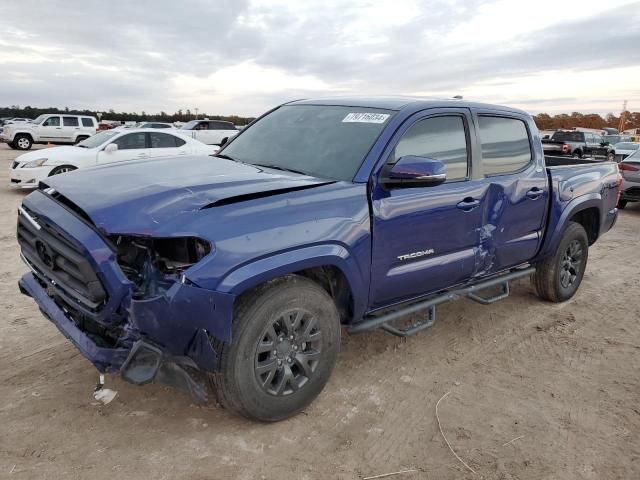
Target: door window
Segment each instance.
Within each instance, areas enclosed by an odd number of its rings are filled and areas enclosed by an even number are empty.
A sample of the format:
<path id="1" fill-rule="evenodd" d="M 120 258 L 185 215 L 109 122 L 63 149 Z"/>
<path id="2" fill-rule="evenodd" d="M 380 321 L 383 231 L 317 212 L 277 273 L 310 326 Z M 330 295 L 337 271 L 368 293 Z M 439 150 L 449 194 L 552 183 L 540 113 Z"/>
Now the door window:
<path id="1" fill-rule="evenodd" d="M 53 126 L 55 127 L 60 126 L 60 118 L 58 117 L 49 117 L 48 119 L 44 121 L 43 126 Z"/>
<path id="2" fill-rule="evenodd" d="M 519 172 L 528 166 L 532 160 L 531 146 L 527 129 L 525 124 L 522 120 L 503 117 L 479 116 L 479 133 L 482 150 L 482 168 L 485 176 L 502 175 Z"/>
<path id="3" fill-rule="evenodd" d="M 446 166 L 447 182 L 467 179 L 469 173 L 467 141 L 463 117 L 458 115 L 451 115 L 427 118 L 417 122 L 406 131 L 394 149 L 389 163 L 395 163 L 399 158 L 409 155 L 428 157 L 439 160 Z"/>
<path id="4" fill-rule="evenodd" d="M 146 134 L 143 132 L 138 132 L 125 135 L 117 139 L 112 142 L 118 145 L 118 150 L 138 149 L 142 149 L 146 148 Z"/>
<path id="5" fill-rule="evenodd" d="M 66 126 L 73 127 L 77 127 L 79 126 L 79 122 L 77 117 L 63 117 L 63 125 Z"/>
<path id="6" fill-rule="evenodd" d="M 181 146 L 185 143 L 183 140 L 169 134 L 152 132 L 148 135 L 150 135 L 151 148 L 173 148 Z"/>

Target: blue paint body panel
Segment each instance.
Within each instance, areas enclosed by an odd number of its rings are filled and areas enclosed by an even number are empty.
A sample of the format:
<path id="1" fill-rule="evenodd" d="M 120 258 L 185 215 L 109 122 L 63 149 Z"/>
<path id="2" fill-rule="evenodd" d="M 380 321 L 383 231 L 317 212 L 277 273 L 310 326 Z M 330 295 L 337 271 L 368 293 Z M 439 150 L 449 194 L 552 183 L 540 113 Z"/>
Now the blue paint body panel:
<path id="1" fill-rule="evenodd" d="M 458 101 L 390 97 L 307 100 L 291 103 L 386 108 L 393 113 L 351 181 L 332 181 L 209 157 L 187 157 L 120 164 L 79 171 L 48 179 L 47 183 L 91 220 L 84 219 L 43 191 L 37 191 L 25 198 L 23 205 L 70 241 L 89 261 L 108 294 L 100 311 L 91 313 L 100 326 L 122 328 L 122 336 L 114 347 L 99 346 L 47 295 L 47 286 L 30 272 L 19 283 L 45 313 L 100 371 L 118 371 L 135 340 L 143 339 L 159 347 L 169 355 L 189 357 L 204 371 L 215 368 L 215 353 L 208 339 L 212 337 L 224 342 L 232 342 L 233 304 L 238 295 L 268 280 L 310 268 L 331 266 L 341 271 L 349 287 L 352 304 L 347 322 L 357 322 L 370 312 L 488 276 L 524 264 L 532 264 L 554 253 L 569 219 L 586 208 L 597 210 L 598 236 L 613 226 L 617 213 L 617 170 L 614 164 L 546 168 L 538 131 L 529 115 L 519 110 Z M 379 181 L 380 171 L 401 135 L 418 120 L 445 113 L 461 116 L 466 127 L 470 166 L 468 179 L 430 187 L 387 189 Z M 211 243 L 211 252 L 184 272 L 184 280 L 154 298 L 132 299 L 132 284 L 122 273 L 108 239 L 116 234 L 158 238 L 194 236 Z M 529 132 L 532 155 L 531 163 L 519 173 L 487 177 L 483 174 L 481 145 L 477 133 L 479 115 L 502 115 L 523 120 Z M 413 253 L 409 261 L 398 258 Z M 474 200 L 467 209 L 465 199 Z"/>

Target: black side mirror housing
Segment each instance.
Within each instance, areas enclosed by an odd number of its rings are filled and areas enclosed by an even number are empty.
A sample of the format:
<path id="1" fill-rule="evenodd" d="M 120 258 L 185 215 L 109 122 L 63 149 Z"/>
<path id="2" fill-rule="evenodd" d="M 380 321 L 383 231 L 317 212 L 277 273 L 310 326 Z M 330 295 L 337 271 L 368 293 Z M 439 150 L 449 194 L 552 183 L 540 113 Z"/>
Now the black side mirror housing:
<path id="1" fill-rule="evenodd" d="M 380 183 L 387 188 L 404 188 L 429 187 L 439 185 L 446 181 L 446 169 L 443 163 L 439 160 L 427 157 L 408 155 L 398 159 L 396 163 L 384 170 L 380 178 Z"/>

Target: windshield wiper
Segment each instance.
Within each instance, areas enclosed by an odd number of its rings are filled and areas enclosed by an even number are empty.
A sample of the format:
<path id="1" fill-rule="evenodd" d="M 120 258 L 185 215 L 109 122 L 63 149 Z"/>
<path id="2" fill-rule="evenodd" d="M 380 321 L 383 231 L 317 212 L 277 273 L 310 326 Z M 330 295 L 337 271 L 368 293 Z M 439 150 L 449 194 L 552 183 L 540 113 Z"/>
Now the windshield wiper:
<path id="1" fill-rule="evenodd" d="M 252 163 L 252 165 L 260 167 L 263 167 L 273 169 L 290 172 L 304 175 L 308 175 L 307 173 L 299 170 L 292 169 L 290 168 L 277 165 L 269 164 L 264 164 Z"/>
<path id="2" fill-rule="evenodd" d="M 211 156 L 230 160 L 235 162 L 242 163 L 238 160 L 233 158 L 232 157 L 225 154 L 215 154 Z"/>

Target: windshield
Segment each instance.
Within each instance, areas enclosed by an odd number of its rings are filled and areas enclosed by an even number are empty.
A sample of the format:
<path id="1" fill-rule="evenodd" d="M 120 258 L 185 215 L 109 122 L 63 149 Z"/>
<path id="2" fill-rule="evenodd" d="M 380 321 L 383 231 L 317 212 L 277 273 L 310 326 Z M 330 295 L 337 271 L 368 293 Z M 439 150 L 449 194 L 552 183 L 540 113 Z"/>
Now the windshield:
<path id="1" fill-rule="evenodd" d="M 364 158 L 394 112 L 388 110 L 358 107 L 310 105 L 287 105 L 279 108 L 253 124 L 221 151 L 222 154 L 241 162 L 301 172 L 322 178 L 351 181 Z"/>
<path id="2" fill-rule="evenodd" d="M 181 127 L 181 129 L 188 130 L 190 130 L 194 128 L 199 122 L 198 120 L 193 120 L 188 122 Z"/>
<path id="3" fill-rule="evenodd" d="M 632 143 L 625 142 L 621 143 L 617 143 L 615 146 L 616 149 L 625 150 L 637 150 L 640 145 L 640 144 L 636 143 Z"/>
<path id="4" fill-rule="evenodd" d="M 49 116 L 44 114 L 37 117 L 37 118 L 33 120 L 33 123 L 38 124 L 40 124 Z"/>
<path id="5" fill-rule="evenodd" d="M 104 131 L 96 134 L 92 136 L 77 144 L 78 147 L 85 148 L 94 148 L 98 147 L 121 132 L 111 130 L 109 131 Z"/>

